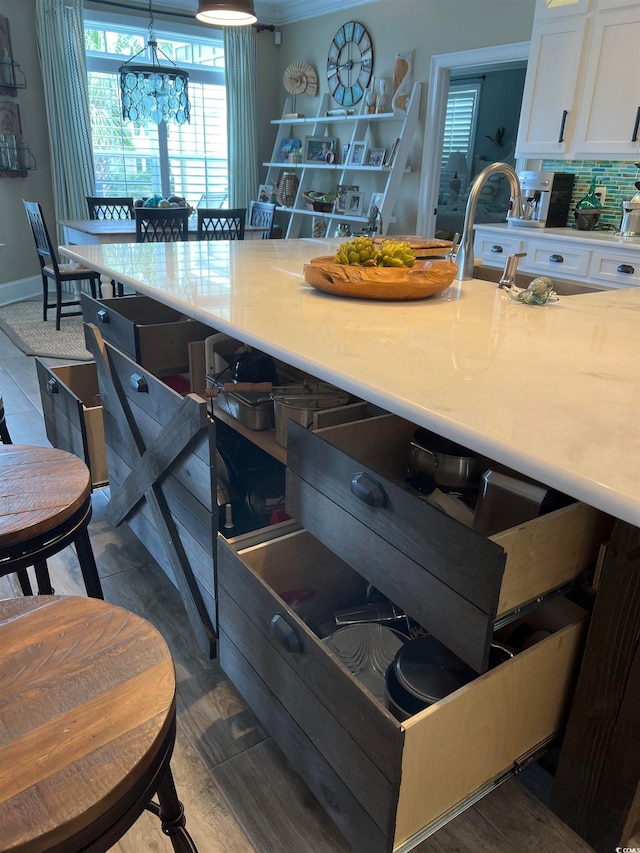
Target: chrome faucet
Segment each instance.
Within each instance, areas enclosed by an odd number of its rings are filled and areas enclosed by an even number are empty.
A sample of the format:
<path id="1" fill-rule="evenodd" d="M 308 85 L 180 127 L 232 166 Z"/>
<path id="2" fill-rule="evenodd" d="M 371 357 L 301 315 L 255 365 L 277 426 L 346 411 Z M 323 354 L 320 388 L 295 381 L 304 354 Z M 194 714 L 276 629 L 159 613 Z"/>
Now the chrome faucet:
<path id="1" fill-rule="evenodd" d="M 479 173 L 472 184 L 466 208 L 461 245 L 456 255 L 456 262 L 458 266 L 457 280 L 469 280 L 473 278 L 474 258 L 474 223 L 478 198 L 481 190 L 489 178 L 496 173 L 503 173 L 509 181 L 511 190 L 511 198 L 510 217 L 522 217 L 522 200 L 520 184 L 517 174 L 511 166 L 502 162 L 495 162 Z"/>

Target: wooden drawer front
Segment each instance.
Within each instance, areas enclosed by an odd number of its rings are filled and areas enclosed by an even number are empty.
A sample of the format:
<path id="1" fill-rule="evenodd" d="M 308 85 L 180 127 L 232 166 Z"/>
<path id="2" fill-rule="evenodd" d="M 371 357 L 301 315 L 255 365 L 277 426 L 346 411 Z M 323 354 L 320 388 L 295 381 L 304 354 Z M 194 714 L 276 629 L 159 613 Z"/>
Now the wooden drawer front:
<path id="1" fill-rule="evenodd" d="M 132 296 L 98 300 L 84 294 L 82 298 L 82 312 L 85 323 L 92 323 L 98 326 L 104 339 L 154 374 L 165 372 L 186 372 L 189 368 L 188 345 L 192 341 L 203 340 L 212 333 L 211 328 L 187 317 L 175 309 L 144 296 Z"/>
<path id="2" fill-rule="evenodd" d="M 482 258 L 485 263 L 492 266 L 503 267 L 506 260 L 509 255 L 523 251 L 523 240 L 515 236 L 507 236 L 487 234 L 477 231 L 475 240 L 474 253 L 476 256 Z"/>
<path id="3" fill-rule="evenodd" d="M 337 589 L 338 565 L 305 530 L 286 537 L 235 553 L 225 541 L 219 540 L 218 565 L 221 665 L 357 851 L 389 851 L 419 837 L 429 825 L 445 816 L 486 784 L 514 769 L 515 763 L 553 735 L 564 723 L 584 632 L 583 611 L 561 599 L 544 606 L 531 624 L 557 633 L 401 724 L 359 683 L 283 602 L 272 586 L 292 588 L 314 582 L 310 573 L 315 566 L 317 587 L 325 576 Z M 286 652 L 270 633 L 269 624 L 275 613 L 287 619 L 301 641 L 302 651 Z"/>
<path id="4" fill-rule="evenodd" d="M 48 367 L 36 357 L 37 372 L 47 437 L 53 446 L 72 453 L 85 461 L 91 472 L 92 487 L 104 486 L 108 481 L 102 407 L 100 403 L 95 363 L 86 363 L 53 367 Z"/>
<path id="5" fill-rule="evenodd" d="M 195 395 L 183 397 L 107 343 L 103 343 L 108 363 L 95 342 L 90 336 L 87 343 L 96 356 L 101 394 L 104 400 L 104 422 L 111 495 L 108 512 L 111 523 L 127 522 L 181 592 L 190 599 L 189 589 L 196 587 L 195 596 L 202 599 L 208 620 L 216 626 L 214 558 L 217 522 L 215 426 L 206 414 L 206 403 Z M 140 488 L 139 483 L 148 483 L 147 489 L 134 501 L 131 496 Z M 124 402 L 122 406 L 113 398 L 119 392 Z"/>
<path id="6" fill-rule="evenodd" d="M 625 287 L 640 285 L 640 260 L 637 252 L 633 258 L 593 251 L 589 273 L 589 277 L 607 284 Z"/>
<path id="7" fill-rule="evenodd" d="M 368 420 L 365 424 L 350 424 L 314 433 L 289 424 L 287 488 L 287 512 L 480 673 L 486 669 L 494 620 L 565 584 L 595 564 L 600 545 L 610 535 L 611 518 L 578 503 L 486 539 L 413 495 L 401 486 L 409 438 L 414 427 L 391 415 Z M 357 498 L 351 491 L 352 478 L 360 471 L 381 485 L 387 499 L 385 508 L 372 507 Z M 389 460 L 395 457 L 396 473 L 391 473 Z"/>
<path id="8" fill-rule="evenodd" d="M 551 276 L 566 277 L 573 275 L 586 276 L 588 271 L 590 260 L 590 250 L 551 242 L 531 240 L 527 245 L 527 256 L 521 260 L 521 266 L 523 270 L 529 270 L 533 272 L 540 272 Z"/>

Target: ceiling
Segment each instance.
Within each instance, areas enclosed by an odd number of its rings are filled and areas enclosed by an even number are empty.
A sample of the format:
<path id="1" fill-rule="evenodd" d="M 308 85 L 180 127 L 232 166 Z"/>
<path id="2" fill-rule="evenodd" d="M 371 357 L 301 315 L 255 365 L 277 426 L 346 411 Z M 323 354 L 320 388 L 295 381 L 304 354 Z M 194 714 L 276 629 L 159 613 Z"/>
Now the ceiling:
<path id="1" fill-rule="evenodd" d="M 349 8 L 366 5 L 373 2 L 380 2 L 380 0 L 255 0 L 255 8 L 259 23 L 280 25 L 316 17 L 335 11 L 343 11 Z M 153 4 L 155 10 L 170 6 L 174 10 L 183 10 L 195 13 L 197 6 L 197 0 L 173 0 L 169 3 L 165 0 L 156 0 Z M 144 7 L 148 6 L 148 0 L 127 0 L 130 2 Z"/>

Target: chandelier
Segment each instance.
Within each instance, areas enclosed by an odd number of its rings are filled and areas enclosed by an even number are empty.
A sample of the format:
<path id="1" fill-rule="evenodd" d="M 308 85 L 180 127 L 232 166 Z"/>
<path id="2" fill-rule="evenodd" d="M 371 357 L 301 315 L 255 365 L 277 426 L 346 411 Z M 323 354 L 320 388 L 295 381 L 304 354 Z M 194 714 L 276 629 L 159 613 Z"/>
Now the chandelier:
<path id="1" fill-rule="evenodd" d="M 257 21 L 255 13 L 253 0 L 236 0 L 236 2 L 220 2 L 220 0 L 199 0 L 196 18 L 206 24 L 225 26 L 240 26 L 251 25 Z"/>
<path id="2" fill-rule="evenodd" d="M 149 0 L 149 36 L 147 44 L 152 64 L 138 64 L 134 61 L 145 51 L 144 47 L 119 68 L 121 97 L 123 119 L 128 119 L 138 124 L 148 122 L 158 124 L 162 121 L 174 120 L 179 125 L 190 122 L 190 104 L 188 94 L 188 72 L 181 69 L 159 48 L 154 34 L 152 4 Z M 170 62 L 170 66 L 161 66 L 158 54 Z"/>

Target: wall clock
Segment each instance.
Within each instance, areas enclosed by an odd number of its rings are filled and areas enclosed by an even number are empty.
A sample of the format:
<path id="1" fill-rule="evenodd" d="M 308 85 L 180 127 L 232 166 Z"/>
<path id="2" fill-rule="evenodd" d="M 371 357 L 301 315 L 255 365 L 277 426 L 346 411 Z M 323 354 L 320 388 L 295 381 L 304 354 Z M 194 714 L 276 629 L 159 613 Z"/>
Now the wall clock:
<path id="1" fill-rule="evenodd" d="M 356 104 L 362 98 L 371 78 L 373 67 L 373 50 L 371 38 L 365 27 L 360 22 L 350 21 L 339 28 L 334 37 L 328 52 L 327 69 L 327 77 L 330 93 L 338 104 L 346 107 Z"/>
<path id="2" fill-rule="evenodd" d="M 315 71 L 309 63 L 299 62 L 290 65 L 286 68 L 283 77 L 283 84 L 287 92 L 294 95 L 306 93 L 310 95 L 315 96 L 317 92 L 317 76 Z"/>

